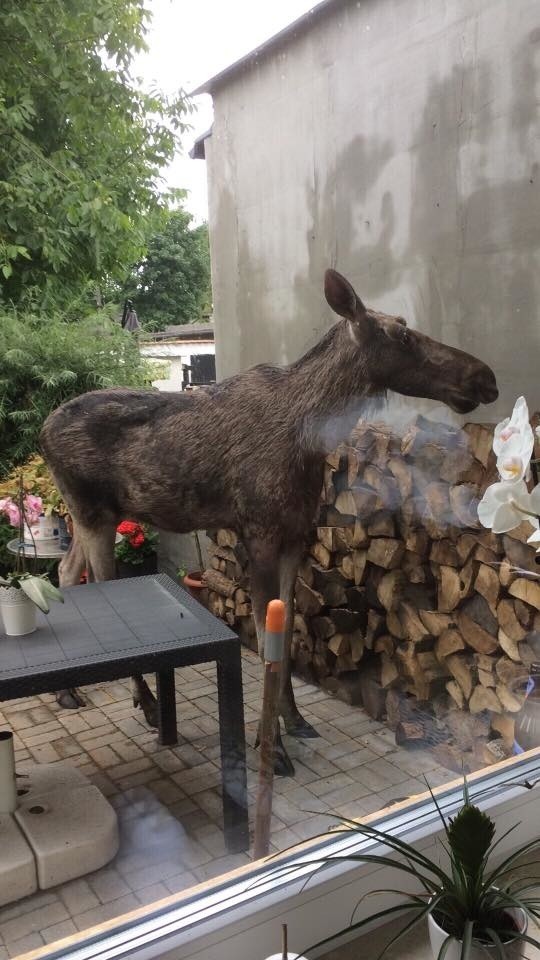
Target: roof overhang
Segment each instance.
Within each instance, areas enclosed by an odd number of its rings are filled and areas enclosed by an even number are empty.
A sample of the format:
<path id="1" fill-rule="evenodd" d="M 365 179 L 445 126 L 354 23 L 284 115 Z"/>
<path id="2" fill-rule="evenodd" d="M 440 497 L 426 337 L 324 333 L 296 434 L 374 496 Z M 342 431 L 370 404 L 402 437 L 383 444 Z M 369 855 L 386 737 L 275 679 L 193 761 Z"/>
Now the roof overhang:
<path id="1" fill-rule="evenodd" d="M 269 54 L 280 48 L 284 43 L 306 31 L 332 8 L 351 0 L 322 0 L 307 12 L 273 36 L 267 41 L 214 76 L 190 92 L 190 96 L 197 96 L 203 94 L 212 94 L 219 88 L 223 86 L 243 71 L 255 65 L 260 58 Z"/>

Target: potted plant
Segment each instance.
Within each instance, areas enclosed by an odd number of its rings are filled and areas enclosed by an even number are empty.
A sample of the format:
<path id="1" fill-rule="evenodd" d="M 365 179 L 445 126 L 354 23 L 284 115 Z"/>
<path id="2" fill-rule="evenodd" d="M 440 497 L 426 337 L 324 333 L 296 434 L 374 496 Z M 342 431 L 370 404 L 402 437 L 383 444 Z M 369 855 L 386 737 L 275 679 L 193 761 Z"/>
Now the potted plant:
<path id="1" fill-rule="evenodd" d="M 36 606 L 45 613 L 49 612 L 49 600 L 55 600 L 63 602 L 63 597 L 59 590 L 49 580 L 47 574 L 35 575 L 22 571 L 17 570 L 8 574 L 6 578 L 0 577 L 0 605 L 5 631 L 8 636 L 22 636 L 33 632 L 36 628 Z"/>
<path id="2" fill-rule="evenodd" d="M 156 545 L 159 537 L 155 532 L 151 532 L 147 526 L 133 521 L 125 520 L 117 526 L 117 533 L 121 535 L 121 540 L 115 546 L 115 554 L 118 574 L 120 578 L 149 575 L 157 572 L 157 556 Z"/>
<path id="3" fill-rule="evenodd" d="M 383 957 L 392 945 L 426 918 L 434 960 L 518 960 L 526 943 L 540 947 L 540 942 L 527 933 L 529 919 L 540 920 L 539 876 L 525 874 L 516 879 L 514 875 L 519 859 L 540 847 L 540 837 L 519 847 L 496 867 L 492 862 L 494 853 L 503 836 L 495 841 L 495 824 L 491 818 L 470 801 L 466 778 L 463 789 L 463 804 L 456 816 L 446 821 L 434 796 L 433 800 L 443 823 L 446 842 L 441 846 L 448 860 L 446 867 L 392 834 L 363 823 L 339 818 L 343 825 L 337 831 L 357 833 L 361 837 L 375 840 L 387 847 L 393 855 L 360 853 L 323 858 L 317 861 L 316 870 L 341 861 L 371 863 L 397 870 L 418 884 L 418 890 L 412 893 L 396 890 L 373 890 L 370 895 L 390 894 L 399 896 L 400 903 L 373 912 L 358 922 L 352 923 L 348 929 L 359 931 L 372 922 L 404 913 L 409 914 L 406 924 L 388 943 L 379 956 Z M 320 948 L 335 937 L 314 944 L 307 952 Z"/>
<path id="4" fill-rule="evenodd" d="M 14 570 L 9 572 L 6 577 L 0 577 L 0 606 L 6 634 L 10 636 L 19 636 L 28 634 L 36 630 L 36 606 L 45 613 L 49 613 L 49 599 L 63 601 L 62 593 L 49 581 L 47 574 L 38 575 L 28 573 L 26 569 L 23 541 L 25 526 L 30 527 L 32 512 L 36 513 L 42 507 L 35 502 L 40 499 L 24 493 L 22 475 L 19 479 L 19 489 L 18 504 L 9 498 L 1 502 L 0 510 L 8 515 L 11 524 L 19 528 L 19 546 Z"/>
<path id="5" fill-rule="evenodd" d="M 177 574 L 181 576 L 183 584 L 191 595 L 202 603 L 205 603 L 207 585 L 204 579 L 204 565 L 198 532 L 196 530 L 192 535 L 194 540 L 198 562 L 198 570 L 187 572 L 181 567 Z"/>

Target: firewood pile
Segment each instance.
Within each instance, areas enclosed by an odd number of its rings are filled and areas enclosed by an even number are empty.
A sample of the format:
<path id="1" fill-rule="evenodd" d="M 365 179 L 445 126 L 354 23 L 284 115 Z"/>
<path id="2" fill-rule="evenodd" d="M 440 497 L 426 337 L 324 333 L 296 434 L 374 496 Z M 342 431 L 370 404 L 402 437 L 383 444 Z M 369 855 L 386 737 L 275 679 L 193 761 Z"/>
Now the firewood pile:
<path id="1" fill-rule="evenodd" d="M 401 437 L 384 424 L 358 425 L 346 444 L 327 457 L 319 517 L 297 580 L 292 655 L 296 672 L 352 704 L 362 704 L 373 718 L 386 717 L 400 744 L 429 744 L 444 764 L 455 770 L 474 769 L 510 755 L 514 747 L 514 723 L 525 699 L 518 682 L 540 658 L 536 633 L 540 632 L 540 581 L 529 576 L 536 570 L 534 549 L 525 542 L 531 531 L 528 522 L 501 537 L 479 526 L 476 507 L 486 487 L 497 479 L 490 427 L 472 423 L 460 429 L 418 417 Z M 210 569 L 206 571 L 210 611 L 226 620 L 253 649 L 257 649 L 250 602 L 246 553 L 233 530 L 211 532 Z"/>

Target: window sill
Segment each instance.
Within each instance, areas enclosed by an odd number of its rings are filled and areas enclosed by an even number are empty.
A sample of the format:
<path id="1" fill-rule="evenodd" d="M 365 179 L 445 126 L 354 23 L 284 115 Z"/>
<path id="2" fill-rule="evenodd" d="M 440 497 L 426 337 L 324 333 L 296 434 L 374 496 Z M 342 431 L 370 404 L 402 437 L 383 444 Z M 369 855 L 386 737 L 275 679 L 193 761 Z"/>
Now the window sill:
<path id="1" fill-rule="evenodd" d="M 285 854 L 259 866 L 245 867 L 190 896 L 157 904 L 146 915 L 126 916 L 118 933 L 97 928 L 90 932 L 86 943 L 75 937 L 47 951 L 37 951 L 23 960 L 43 958 L 70 960 L 152 960 L 157 957 L 167 960 L 262 960 L 279 950 L 280 923 L 288 923 L 290 949 L 304 951 L 309 944 L 333 936 L 342 943 L 352 939 L 350 934 L 342 935 L 360 898 L 375 888 L 396 887 L 395 872 L 365 864 L 339 863 L 308 878 L 313 868 L 305 865 L 328 853 L 343 853 L 357 847 L 375 852 L 372 842 L 331 835 L 318 842 L 307 843 L 299 852 Z M 496 819 L 499 836 L 517 822 L 521 825 L 499 847 L 501 857 L 538 833 L 538 788 L 529 790 L 523 783 L 533 784 L 540 776 L 540 748 L 518 760 L 506 761 L 469 778 L 471 796 Z M 428 793 L 410 803 L 400 804 L 370 819 L 431 853 L 441 831 L 441 824 Z M 456 813 L 462 802 L 461 781 L 434 792 L 446 816 Z M 327 948 L 309 956 L 337 960 L 338 955 Z M 363 906 L 365 916 L 372 905 Z M 413 953 L 415 960 L 423 955 Z"/>

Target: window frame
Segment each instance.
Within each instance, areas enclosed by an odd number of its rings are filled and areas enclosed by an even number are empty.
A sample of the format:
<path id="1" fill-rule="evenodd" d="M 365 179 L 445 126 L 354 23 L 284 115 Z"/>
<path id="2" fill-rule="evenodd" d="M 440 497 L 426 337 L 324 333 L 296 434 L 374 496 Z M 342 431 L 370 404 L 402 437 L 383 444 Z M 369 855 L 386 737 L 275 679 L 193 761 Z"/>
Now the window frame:
<path id="1" fill-rule="evenodd" d="M 326 835 L 258 865 L 254 863 L 198 888 L 193 894 L 155 904 L 90 931 L 85 941 L 74 937 L 49 950 L 39 950 L 33 956 L 56 960 L 155 960 L 262 960 L 279 949 L 280 923 L 288 922 L 290 947 L 299 950 L 326 937 L 336 936 L 336 944 L 352 938 L 346 931 L 354 905 L 371 889 L 395 886 L 390 868 L 343 862 L 320 871 L 306 883 L 311 868 L 305 864 L 323 855 L 363 850 L 371 853 L 383 849 L 380 844 L 356 837 Z M 540 789 L 540 748 L 468 777 L 471 797 L 495 819 L 499 836 L 517 821 L 521 825 L 500 844 L 499 856 L 538 834 L 538 800 Z M 442 833 L 442 825 L 428 793 L 368 818 L 370 822 L 430 851 Z M 460 778 L 434 791 L 445 817 L 453 815 L 462 803 L 462 784 Z M 373 905 L 363 904 L 356 915 L 359 920 Z M 278 871 L 286 865 L 287 875 L 278 875 Z"/>

